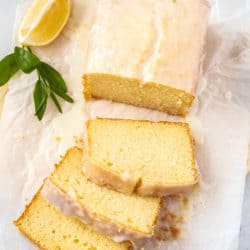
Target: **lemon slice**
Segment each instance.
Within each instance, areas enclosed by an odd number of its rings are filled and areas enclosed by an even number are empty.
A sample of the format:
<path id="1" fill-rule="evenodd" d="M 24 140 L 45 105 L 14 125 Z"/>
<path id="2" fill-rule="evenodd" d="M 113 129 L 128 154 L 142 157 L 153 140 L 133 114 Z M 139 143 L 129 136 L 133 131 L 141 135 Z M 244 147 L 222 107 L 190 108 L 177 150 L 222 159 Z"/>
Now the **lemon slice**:
<path id="1" fill-rule="evenodd" d="M 35 0 L 26 13 L 23 19 L 20 27 L 18 36 L 20 44 L 27 46 L 41 46 L 46 45 L 50 43 L 56 39 L 60 33 L 67 22 L 70 12 L 70 0 Z"/>

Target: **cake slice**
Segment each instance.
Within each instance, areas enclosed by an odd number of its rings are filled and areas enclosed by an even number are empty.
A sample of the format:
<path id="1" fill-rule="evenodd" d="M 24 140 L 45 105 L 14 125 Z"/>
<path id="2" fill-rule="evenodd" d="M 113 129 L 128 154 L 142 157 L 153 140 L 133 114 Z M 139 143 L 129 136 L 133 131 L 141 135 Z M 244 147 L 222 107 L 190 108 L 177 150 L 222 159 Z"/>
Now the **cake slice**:
<path id="1" fill-rule="evenodd" d="M 70 217 L 65 217 L 60 211 L 55 208 L 44 199 L 39 191 L 33 199 L 19 219 L 14 223 L 21 232 L 42 249 L 49 250 L 111 250 L 125 250 L 132 249 L 131 244 L 127 242 L 123 243 L 116 243 L 104 235 L 96 232 L 90 227 L 85 225 L 78 220 Z"/>
<path id="2" fill-rule="evenodd" d="M 135 194 L 131 195 L 123 194 L 107 188 L 99 186 L 89 180 L 84 174 L 82 170 L 83 164 L 83 151 L 78 148 L 72 148 L 67 153 L 60 163 L 56 167 L 54 172 L 46 183 L 42 191 L 42 195 L 51 203 L 62 211 L 65 215 L 77 217 L 85 224 L 90 225 L 96 230 L 111 237 L 116 241 L 125 241 L 129 240 L 138 246 L 142 246 L 152 237 L 161 206 L 161 198 L 142 197 Z"/>
<path id="3" fill-rule="evenodd" d="M 187 190 L 198 182 L 197 170 L 194 157 L 194 151 L 193 140 L 191 136 L 189 125 L 185 123 L 140 121 L 130 120 L 102 119 L 94 119 L 87 122 L 88 145 L 86 150 L 86 155 L 84 163 L 84 170 L 90 179 L 100 185 L 107 185 L 121 192 L 130 194 L 135 192 L 141 195 L 145 195 L 162 196 Z"/>
<path id="4" fill-rule="evenodd" d="M 206 0 L 163 0 L 159 1 L 147 0 L 118 0 L 114 1 L 104 0 L 98 0 L 96 11 L 89 40 L 88 55 L 84 77 L 84 93 L 87 100 L 93 98 L 102 98 L 110 100 L 158 110 L 171 114 L 185 116 L 192 103 L 199 75 L 203 44 L 206 30 L 209 7 Z"/>

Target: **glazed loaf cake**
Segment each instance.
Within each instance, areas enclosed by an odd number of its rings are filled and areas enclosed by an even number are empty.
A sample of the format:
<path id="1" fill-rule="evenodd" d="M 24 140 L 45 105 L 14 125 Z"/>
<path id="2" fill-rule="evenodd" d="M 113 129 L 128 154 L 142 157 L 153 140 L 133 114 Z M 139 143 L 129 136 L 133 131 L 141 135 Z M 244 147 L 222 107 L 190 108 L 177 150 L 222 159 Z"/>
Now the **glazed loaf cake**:
<path id="1" fill-rule="evenodd" d="M 35 196 L 24 212 L 17 221 L 14 222 L 18 229 L 33 242 L 42 249 L 47 250 L 123 250 L 127 250 L 132 249 L 131 244 L 127 242 L 125 243 L 116 243 L 104 235 L 96 232 L 90 227 L 85 225 L 78 220 L 70 217 L 66 217 L 58 210 L 46 201 L 41 195 L 39 191 Z"/>
<path id="2" fill-rule="evenodd" d="M 51 203 L 62 211 L 66 215 L 77 217 L 86 224 L 91 225 L 94 229 L 111 237 L 116 241 L 124 241 L 128 240 L 134 243 L 138 246 L 144 245 L 147 240 L 151 238 L 160 211 L 161 203 L 161 198 L 142 197 L 134 194 L 130 195 L 123 194 L 107 188 L 99 186 L 88 180 L 82 171 L 83 161 L 83 151 L 78 148 L 72 148 L 57 166 L 54 172 L 46 183 L 42 191 L 42 195 Z"/>
<path id="3" fill-rule="evenodd" d="M 89 41 L 88 56 L 85 73 L 83 78 L 85 98 L 88 100 L 92 98 L 102 98 L 110 100 L 158 110 L 171 114 L 185 116 L 192 103 L 198 79 L 202 54 L 202 50 L 207 23 L 209 8 L 207 0 L 163 0 L 159 1 L 147 0 L 118 0 L 114 1 L 104 0 L 99 0 L 97 5 Z"/>
<path id="4" fill-rule="evenodd" d="M 198 182 L 198 176 L 194 156 L 194 151 L 193 140 L 191 136 L 189 125 L 185 123 L 161 122 L 140 121 L 130 120 L 102 119 L 98 118 L 87 122 L 88 145 L 87 146 L 84 164 L 84 170 L 86 174 L 91 180 L 100 185 L 106 185 L 115 189 L 121 192 L 130 194 L 135 192 L 141 195 L 147 195 L 162 196 L 187 190 Z"/>

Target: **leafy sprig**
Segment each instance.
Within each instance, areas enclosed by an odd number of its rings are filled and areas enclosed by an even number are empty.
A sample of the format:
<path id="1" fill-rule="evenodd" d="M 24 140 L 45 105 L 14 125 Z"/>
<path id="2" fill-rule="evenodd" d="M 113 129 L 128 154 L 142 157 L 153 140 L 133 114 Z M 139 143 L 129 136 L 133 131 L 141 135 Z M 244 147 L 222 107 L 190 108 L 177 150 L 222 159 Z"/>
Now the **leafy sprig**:
<path id="1" fill-rule="evenodd" d="M 35 110 L 35 114 L 40 121 L 43 118 L 46 110 L 48 97 L 50 97 L 59 112 L 62 113 L 62 109 L 57 97 L 59 97 L 70 103 L 74 102 L 72 98 L 67 94 L 68 90 L 65 82 L 63 78 L 59 72 L 51 66 L 46 63 L 41 61 L 31 50 L 29 47 L 20 47 L 16 46 L 13 53 L 7 56 L 0 61 L 0 87 L 7 83 L 16 73 L 20 70 L 27 74 L 29 74 L 35 70 L 37 71 L 38 79 L 36 82 L 34 90 L 33 95 Z"/>

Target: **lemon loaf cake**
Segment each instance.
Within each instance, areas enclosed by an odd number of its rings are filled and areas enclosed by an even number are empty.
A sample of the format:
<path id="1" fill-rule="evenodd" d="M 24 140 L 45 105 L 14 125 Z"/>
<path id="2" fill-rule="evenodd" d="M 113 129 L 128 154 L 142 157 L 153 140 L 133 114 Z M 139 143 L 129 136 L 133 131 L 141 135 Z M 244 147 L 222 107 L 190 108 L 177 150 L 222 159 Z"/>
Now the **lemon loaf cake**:
<path id="1" fill-rule="evenodd" d="M 92 98 L 102 98 L 157 110 L 171 114 L 185 116 L 192 103 L 199 75 L 202 52 L 209 10 L 209 4 L 204 0 L 163 0 L 159 1 L 147 0 L 118 0 L 114 1 L 104 0 L 99 0 L 96 8 L 96 12 L 93 21 L 91 34 L 89 39 L 88 56 L 85 72 L 83 79 L 85 98 L 88 100 Z"/>
<path id="2" fill-rule="evenodd" d="M 87 122 L 88 145 L 84 159 L 84 170 L 86 174 L 91 180 L 100 185 L 107 185 L 123 193 L 131 193 L 135 192 L 141 195 L 145 195 L 164 196 L 168 194 L 180 192 L 188 189 L 198 182 L 197 170 L 194 157 L 194 148 L 189 126 L 185 123 L 138 121 L 132 120 L 104 119 L 98 118 Z"/>
<path id="3" fill-rule="evenodd" d="M 161 198 L 142 197 L 137 195 L 126 195 L 107 188 L 99 186 L 87 179 L 82 170 L 83 162 L 83 151 L 78 148 L 71 148 L 56 168 L 54 172 L 46 182 L 42 191 L 42 194 L 44 198 L 62 211 L 65 215 L 77 217 L 85 224 L 90 225 L 96 230 L 109 236 L 117 242 L 129 240 L 138 246 L 142 246 L 151 238 L 159 213 L 161 205 Z"/>
<path id="4" fill-rule="evenodd" d="M 131 244 L 127 242 L 121 243 L 116 243 L 104 235 L 96 232 L 90 227 L 85 225 L 77 219 L 66 217 L 58 210 L 46 201 L 41 195 L 39 191 L 33 199 L 19 219 L 14 223 L 21 232 L 42 249 L 49 250 L 111 250 L 125 250 L 132 249 Z"/>

